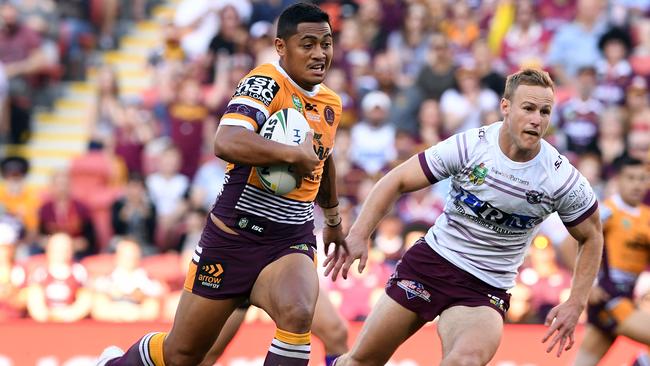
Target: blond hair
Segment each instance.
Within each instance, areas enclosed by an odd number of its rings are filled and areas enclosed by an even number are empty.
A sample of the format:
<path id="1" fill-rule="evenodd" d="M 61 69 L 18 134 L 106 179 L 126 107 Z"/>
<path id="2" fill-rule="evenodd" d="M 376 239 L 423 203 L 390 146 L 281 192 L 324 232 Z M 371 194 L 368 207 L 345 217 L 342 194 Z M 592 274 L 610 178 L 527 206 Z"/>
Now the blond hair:
<path id="1" fill-rule="evenodd" d="M 554 83 L 548 73 L 539 69 L 529 68 L 525 68 L 507 77 L 506 84 L 503 96 L 504 99 L 510 100 L 519 85 L 540 86 L 546 88 L 551 88 L 554 92 L 555 88 Z"/>

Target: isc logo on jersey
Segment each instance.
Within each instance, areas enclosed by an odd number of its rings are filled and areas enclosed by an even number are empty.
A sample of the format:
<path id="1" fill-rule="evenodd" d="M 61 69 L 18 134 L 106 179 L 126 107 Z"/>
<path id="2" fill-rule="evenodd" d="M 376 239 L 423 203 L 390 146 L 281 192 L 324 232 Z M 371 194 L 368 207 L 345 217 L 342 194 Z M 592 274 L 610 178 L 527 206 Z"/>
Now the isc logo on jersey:
<path id="1" fill-rule="evenodd" d="M 280 143 L 296 146 L 303 142 L 310 127 L 306 119 L 301 113 L 294 109 L 289 108 L 280 110 L 273 114 L 264 124 L 259 132 L 262 137 Z M 268 167 L 257 167 L 256 170 L 263 187 L 268 191 L 276 195 L 284 195 L 295 189 L 298 181 L 292 170 L 291 166 L 287 165 L 280 165 Z"/>
<path id="2" fill-rule="evenodd" d="M 233 97 L 246 96 L 258 100 L 268 107 L 277 93 L 279 92 L 280 88 L 276 81 L 269 77 L 256 75 L 257 76 L 251 76 L 244 79 L 240 82 Z"/>

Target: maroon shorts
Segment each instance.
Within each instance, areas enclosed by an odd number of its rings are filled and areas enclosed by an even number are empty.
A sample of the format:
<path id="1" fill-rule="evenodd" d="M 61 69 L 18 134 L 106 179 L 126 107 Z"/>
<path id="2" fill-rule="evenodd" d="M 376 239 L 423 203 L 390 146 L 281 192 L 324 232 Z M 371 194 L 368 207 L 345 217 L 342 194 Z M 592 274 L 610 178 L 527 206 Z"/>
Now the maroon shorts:
<path id="1" fill-rule="evenodd" d="M 479 306 L 486 306 L 494 308 L 503 318 L 509 306 L 510 295 L 504 290 L 491 286 L 452 264 L 442 257 L 429 246 L 424 239 L 420 239 L 405 253 L 388 282 L 386 288 L 386 293 L 394 300 L 409 310 L 414 312 L 427 321 L 431 321 L 446 309 L 458 305 L 474 307 Z"/>
<path id="2" fill-rule="evenodd" d="M 295 253 L 302 253 L 315 260 L 315 245 L 311 243 L 294 243 L 290 242 L 285 245 L 266 245 L 250 241 L 238 235 L 230 234 L 221 230 L 208 218 L 198 246 L 195 250 L 184 284 L 186 290 L 203 297 L 213 299 L 225 299 L 241 297 L 248 297 L 259 274 L 267 265 L 288 254 Z"/>

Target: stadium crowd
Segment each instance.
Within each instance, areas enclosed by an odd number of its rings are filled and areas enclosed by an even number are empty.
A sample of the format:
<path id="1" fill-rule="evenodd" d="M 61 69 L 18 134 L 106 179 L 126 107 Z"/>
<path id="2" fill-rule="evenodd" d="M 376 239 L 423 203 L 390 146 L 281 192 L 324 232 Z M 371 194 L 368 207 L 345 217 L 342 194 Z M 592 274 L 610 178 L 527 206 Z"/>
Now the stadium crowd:
<path id="1" fill-rule="evenodd" d="M 54 173 L 47 188 L 28 185 L 29 161 L 15 156 L 3 157 L 0 196 L 0 320 L 29 316 L 38 321 L 73 321 L 89 317 L 102 321 L 172 320 L 187 265 L 201 232 L 206 216 L 225 179 L 226 163 L 212 156 L 213 137 L 228 100 L 240 79 L 255 65 L 276 60 L 273 22 L 289 0 L 179 0 L 174 14 L 161 25 L 160 46 L 148 59 L 153 86 L 136 97 L 121 94 L 116 70 L 107 65 L 90 65 L 88 59 L 95 50 L 117 47 L 120 22 L 145 18 L 156 1 L 22 0 L 0 4 L 0 113 L 0 142 L 27 143 L 32 106 L 48 103 L 61 80 L 83 79 L 89 66 L 96 67 L 96 109 L 89 122 L 88 152 L 69 163 L 71 168 Z M 455 133 L 499 120 L 499 102 L 507 75 L 523 66 L 536 66 L 549 71 L 558 85 L 551 132 L 546 137 L 587 177 L 602 201 L 616 191 L 610 163 L 623 153 L 646 161 L 650 160 L 650 0 L 325 0 L 316 2 L 331 15 L 335 39 L 335 57 L 325 83 L 342 97 L 344 113 L 334 151 L 343 224 L 349 226 L 373 184 L 388 170 L 414 154 Z M 380 224 L 373 238 L 369 266 L 362 275 L 352 270 L 350 279 L 333 283 L 323 278 L 334 302 L 346 320 L 364 320 L 403 251 L 423 235 L 441 212 L 448 189 L 444 182 L 404 197 Z M 560 221 L 551 217 L 533 243 L 513 293 L 507 320 L 513 323 L 542 323 L 546 313 L 566 295 L 572 276 L 555 251 L 567 235 Z M 650 279 L 646 275 L 637 288 L 639 304 L 650 311 Z M 268 320 L 262 312 L 249 312 L 249 321 Z M 316 217 L 317 231 L 323 219 Z"/>

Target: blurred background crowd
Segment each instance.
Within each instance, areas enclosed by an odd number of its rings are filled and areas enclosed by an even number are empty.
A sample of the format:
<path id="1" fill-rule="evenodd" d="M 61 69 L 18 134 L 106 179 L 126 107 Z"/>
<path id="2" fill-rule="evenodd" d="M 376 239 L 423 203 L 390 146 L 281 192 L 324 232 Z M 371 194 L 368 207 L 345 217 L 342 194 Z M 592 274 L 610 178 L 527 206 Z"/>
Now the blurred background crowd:
<path id="1" fill-rule="evenodd" d="M 274 48 L 274 20 L 292 0 L 5 0 L 0 6 L 0 149 L 2 156 L 0 192 L 0 320 L 27 317 L 40 321 L 72 321 L 89 318 L 106 321 L 172 320 L 186 268 L 210 208 L 223 183 L 226 164 L 212 155 L 212 140 L 220 118 L 237 83 L 254 65 L 277 60 Z M 317 0 L 330 15 L 335 38 L 335 57 L 325 83 L 342 97 L 344 112 L 337 136 L 335 157 L 341 210 L 347 228 L 373 185 L 388 169 L 452 134 L 500 120 L 499 103 L 507 75 L 526 65 L 547 69 L 557 83 L 557 102 L 547 140 L 565 154 L 590 181 L 602 201 L 616 191 L 610 163 L 623 152 L 646 161 L 650 158 L 650 0 Z M 444 182 L 401 198 L 373 235 L 369 268 L 345 281 L 321 281 L 346 320 L 364 320 L 401 254 L 432 225 L 444 206 L 447 187 Z M 513 323 L 540 323 L 549 309 L 567 296 L 571 276 L 555 251 L 567 232 L 551 217 L 533 243 L 515 287 L 507 320 Z M 650 280 L 644 276 L 637 289 L 639 304 L 650 310 Z M 263 313 L 249 312 L 249 321 L 268 321 Z"/>

